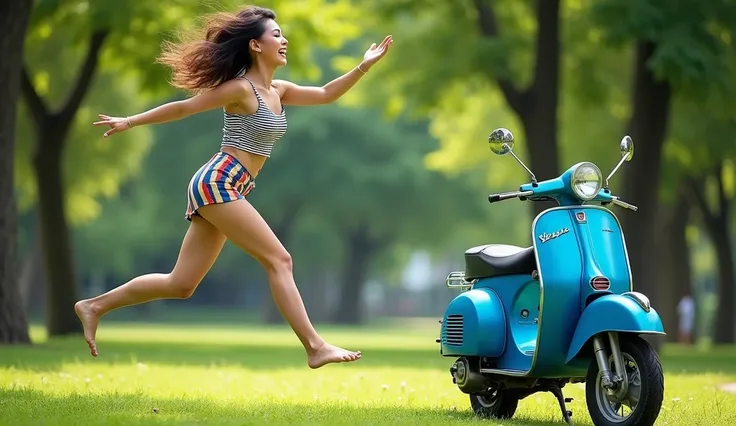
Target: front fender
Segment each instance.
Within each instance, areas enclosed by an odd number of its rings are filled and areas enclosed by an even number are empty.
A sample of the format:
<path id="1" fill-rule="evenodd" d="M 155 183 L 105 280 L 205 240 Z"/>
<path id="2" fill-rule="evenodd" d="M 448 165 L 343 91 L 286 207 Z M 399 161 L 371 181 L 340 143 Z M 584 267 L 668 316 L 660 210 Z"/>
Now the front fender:
<path id="1" fill-rule="evenodd" d="M 650 306 L 647 298 L 638 292 L 628 292 L 620 295 L 613 294 L 603 296 L 595 300 L 586 307 L 580 318 L 569 347 L 567 358 L 568 363 L 577 356 L 580 351 L 590 338 L 601 332 L 629 332 L 639 334 L 665 334 L 662 322 L 656 310 Z"/>

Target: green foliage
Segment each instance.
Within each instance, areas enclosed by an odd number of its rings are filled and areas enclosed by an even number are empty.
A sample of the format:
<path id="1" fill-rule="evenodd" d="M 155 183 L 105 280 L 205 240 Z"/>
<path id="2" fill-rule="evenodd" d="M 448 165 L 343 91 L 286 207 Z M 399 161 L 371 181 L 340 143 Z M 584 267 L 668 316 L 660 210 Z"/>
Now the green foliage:
<path id="1" fill-rule="evenodd" d="M 508 78 L 520 87 L 528 84 L 533 71 L 536 28 L 533 1 L 497 1 L 492 4 L 499 23 L 499 38 L 487 39 L 480 34 L 474 2 L 428 2 L 364 3 L 364 7 L 378 11 L 382 16 L 376 27 L 394 34 L 395 43 L 385 63 L 371 71 L 364 86 L 347 100 L 353 105 L 380 104 L 392 115 L 406 111 L 413 116 L 430 118 L 432 135 L 441 142 L 438 148 L 426 156 L 427 166 L 452 176 L 465 172 L 483 174 L 487 192 L 511 189 L 528 180 L 528 174 L 512 159 L 494 157 L 488 149 L 487 136 L 495 127 L 507 127 L 516 135 L 516 150 L 525 160 L 526 144 L 524 132 L 516 114 L 511 111 L 496 84 L 496 77 Z M 618 158 L 617 146 L 628 111 L 628 88 L 626 77 L 630 65 L 628 59 L 615 49 L 601 45 L 601 30 L 590 26 L 586 2 L 574 1 L 561 4 L 563 46 L 560 118 L 561 157 L 565 165 L 584 160 L 599 162 L 603 169 L 613 166 Z M 520 226 L 520 233 L 514 240 L 527 240 L 527 230 Z M 519 210 L 519 216 L 529 214 Z"/>
<path id="2" fill-rule="evenodd" d="M 719 102 L 719 94 L 714 92 L 712 97 L 704 101 L 696 100 L 678 99 L 673 108 L 674 118 L 671 122 L 670 138 L 665 148 L 664 154 L 666 163 L 662 193 L 664 200 L 668 201 L 675 197 L 682 178 L 686 176 L 694 176 L 702 178 L 711 173 L 716 165 L 728 159 L 733 159 L 736 154 L 736 138 L 736 121 L 732 115 L 736 110 L 736 103 L 731 100 Z M 724 168 L 724 180 L 729 195 L 733 194 L 729 182 L 733 182 L 732 171 L 727 162 Z"/>
<path id="3" fill-rule="evenodd" d="M 84 44 L 92 30 L 107 30 L 111 34 L 103 53 L 103 68 L 113 71 L 120 77 L 135 77 L 140 84 L 140 90 L 156 96 L 164 96 L 172 93 L 166 85 L 169 70 L 154 64 L 154 59 L 159 53 L 161 43 L 166 39 L 175 38 L 179 32 L 199 28 L 204 15 L 220 11 L 234 11 L 244 6 L 242 2 L 230 0 L 178 0 L 163 2 L 128 0 L 118 1 L 105 0 L 101 1 L 80 0 L 76 1 L 39 0 L 34 11 L 31 34 L 50 35 L 55 29 L 69 28 L 74 36 L 71 46 Z M 286 36 L 294 40 L 290 45 L 290 65 L 300 73 L 311 78 L 319 78 L 319 68 L 310 63 L 311 49 L 315 46 L 340 47 L 344 41 L 359 35 L 359 28 L 354 19 L 355 11 L 348 1 L 310 0 L 296 3 L 285 0 L 271 0 L 257 5 L 273 8 Z"/>
<path id="4" fill-rule="evenodd" d="M 411 125 L 401 122 L 385 122 L 376 111 L 332 106 L 300 110 L 296 108 L 290 109 L 290 135 L 284 138 L 259 181 L 264 189 L 262 194 L 253 194 L 254 202 L 270 199 L 264 211 L 274 209 L 274 213 L 291 203 L 300 203 L 342 232 L 362 226 L 369 226 L 374 236 L 380 239 L 391 238 L 407 243 L 424 244 L 441 241 L 453 227 L 437 227 L 436 224 L 449 220 L 461 223 L 478 217 L 478 203 L 473 202 L 472 182 L 449 178 L 439 173 L 428 171 L 422 164 L 422 157 L 434 148 L 436 142 L 428 136 L 425 125 Z M 465 205 L 463 209 L 455 209 L 456 203 Z"/>
<path id="5" fill-rule="evenodd" d="M 674 2 L 663 0 L 639 0 L 591 2 L 590 15 L 591 21 L 601 34 L 604 43 L 618 48 L 635 39 L 648 40 L 657 43 L 657 48 L 649 65 L 658 77 L 666 79 L 672 84 L 675 90 L 672 106 L 668 137 L 664 153 L 663 183 L 660 193 L 666 203 L 676 196 L 683 175 L 700 175 L 712 169 L 715 163 L 734 155 L 733 135 L 736 127 L 733 117 L 736 112 L 736 104 L 733 100 L 736 93 L 733 76 L 736 72 L 733 39 L 736 26 L 736 3 L 726 0 L 704 2 L 693 0 Z"/>
<path id="6" fill-rule="evenodd" d="M 491 41 L 480 36 L 475 9 L 472 1 L 464 0 L 455 2 L 428 1 L 424 2 L 395 2 L 381 1 L 360 3 L 367 12 L 379 18 L 367 21 L 371 28 L 392 34 L 395 41 L 391 52 L 378 67 L 374 67 L 366 79 L 376 83 L 367 91 L 356 91 L 351 94 L 350 101 L 356 103 L 377 103 L 387 106 L 394 115 L 408 110 L 414 115 L 424 115 L 444 101 L 448 85 L 466 82 L 471 83 L 480 76 L 510 76 L 521 85 L 530 79 L 531 53 L 529 47 L 533 41 L 534 24 L 528 2 L 500 1 L 496 8 L 499 21 L 503 21 L 502 38 Z M 342 58 L 336 58 L 335 64 L 345 70 L 351 63 L 344 63 Z"/>
<path id="7" fill-rule="evenodd" d="M 73 225 L 91 220 L 100 213 L 99 197 L 116 197 L 119 185 L 137 174 L 140 170 L 140 162 L 148 152 L 152 141 L 149 130 L 144 129 L 135 135 L 127 134 L 110 141 L 101 139 L 103 131 L 90 125 L 101 111 L 120 110 L 127 108 L 141 108 L 144 104 L 136 92 L 136 82 L 132 79 L 121 78 L 109 72 L 98 73 L 82 108 L 77 111 L 63 155 L 63 178 L 66 191 L 66 212 Z M 49 109 L 56 110 L 69 94 L 70 87 L 74 86 L 87 46 L 73 46 L 74 33 L 67 28 L 55 27 L 48 33 L 36 28 L 30 36 L 24 60 L 32 73 L 33 82 L 37 92 L 45 101 Z M 19 191 L 19 207 L 23 213 L 34 206 L 38 196 L 34 173 L 31 164 L 37 131 L 24 102 L 20 102 L 23 107 L 18 117 L 18 128 L 15 165 L 16 185 Z M 60 68 L 59 63 L 70 64 Z"/>
<path id="8" fill-rule="evenodd" d="M 736 3 L 730 0 L 701 1 L 697 0 L 683 0 L 675 2 L 667 0 L 604 0 L 591 3 L 591 18 L 594 23 L 605 28 L 604 41 L 616 45 L 622 45 L 632 40 L 645 40 L 657 43 L 657 49 L 649 65 L 658 77 L 668 79 L 676 89 L 700 98 L 704 87 L 718 86 L 725 91 L 734 89 L 733 70 L 727 60 L 727 53 L 732 47 L 733 32 L 736 21 Z"/>
<path id="9" fill-rule="evenodd" d="M 668 160 L 705 167 L 736 145 L 727 142 L 732 126 L 727 119 L 733 117 L 734 79 L 733 30 L 736 26 L 736 4 L 726 0 L 712 2 L 652 0 L 597 1 L 577 0 L 561 3 L 562 57 L 560 112 L 560 137 L 563 165 L 585 160 L 597 162 L 605 174 L 618 158 L 617 142 L 622 137 L 630 112 L 631 41 L 639 38 L 658 42 L 659 46 L 650 66 L 675 85 L 677 94 L 666 153 Z M 363 6 L 381 15 L 372 25 L 393 32 L 395 42 L 385 67 L 378 67 L 367 77 L 368 85 L 348 99 L 354 104 L 382 104 L 391 115 L 409 110 L 417 116 L 430 116 L 433 134 L 440 140 L 440 148 L 427 156 L 427 164 L 434 169 L 453 174 L 463 171 L 476 171 L 490 162 L 488 182 L 495 189 L 509 189 L 526 179 L 525 172 L 513 162 L 487 158 L 486 136 L 494 127 L 508 127 L 517 137 L 517 152 L 523 152 L 524 136 L 522 126 L 508 108 L 494 81 L 496 77 L 508 77 L 520 87 L 528 82 L 533 65 L 535 25 L 532 2 L 492 2 L 499 24 L 500 38 L 483 39 L 478 31 L 477 14 L 471 1 L 439 2 L 429 0 L 420 2 L 365 2 Z M 666 166 L 665 195 L 678 184 L 676 167 Z"/>

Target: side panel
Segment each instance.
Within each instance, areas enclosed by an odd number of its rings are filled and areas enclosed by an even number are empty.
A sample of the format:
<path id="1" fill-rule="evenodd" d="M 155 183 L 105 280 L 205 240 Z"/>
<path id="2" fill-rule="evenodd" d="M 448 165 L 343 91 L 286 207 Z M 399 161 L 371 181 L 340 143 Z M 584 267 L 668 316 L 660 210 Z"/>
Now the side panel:
<path id="1" fill-rule="evenodd" d="M 631 297 L 619 295 L 605 295 L 592 302 L 585 310 L 582 315 L 578 326 L 573 335 L 571 344 L 566 358 L 568 362 L 577 356 L 581 349 L 589 339 L 597 333 L 609 331 L 624 332 L 630 332 L 640 334 L 664 334 L 664 328 L 658 313 L 651 307 L 648 312 Z"/>
<path id="2" fill-rule="evenodd" d="M 585 309 L 588 303 L 598 295 L 609 293 L 620 294 L 631 290 L 632 283 L 630 267 L 625 243 L 621 227 L 617 219 L 610 210 L 597 206 L 582 206 L 569 210 L 579 239 L 583 259 L 583 269 L 581 279 L 581 310 Z M 596 277 L 604 277 L 609 279 L 610 285 L 608 290 L 595 290 L 591 285 L 591 280 Z"/>
<path id="3" fill-rule="evenodd" d="M 506 339 L 506 314 L 498 296 L 493 290 L 486 288 L 468 290 L 460 294 L 449 304 L 445 312 L 441 328 L 441 355 L 446 356 L 474 356 L 497 357 L 501 356 L 504 350 Z"/>
<path id="4" fill-rule="evenodd" d="M 541 288 L 538 280 L 533 279 L 530 275 L 511 275 L 479 280 L 473 288 L 490 288 L 498 295 L 506 311 L 506 342 L 504 352 L 499 358 L 492 360 L 487 360 L 487 364 L 491 370 L 505 374 L 517 376 L 524 376 L 529 373 L 536 348 L 538 331 L 538 324 Z"/>
<path id="5" fill-rule="evenodd" d="M 532 227 L 532 237 L 537 256 L 537 266 L 542 294 L 539 318 L 539 334 L 530 375 L 541 377 L 581 377 L 585 375 L 587 365 L 566 365 L 567 354 L 572 335 L 576 329 L 581 312 L 581 278 L 584 272 L 584 254 L 579 240 L 581 232 L 573 218 L 573 208 L 581 208 L 578 206 L 552 208 L 543 212 L 535 218 Z"/>

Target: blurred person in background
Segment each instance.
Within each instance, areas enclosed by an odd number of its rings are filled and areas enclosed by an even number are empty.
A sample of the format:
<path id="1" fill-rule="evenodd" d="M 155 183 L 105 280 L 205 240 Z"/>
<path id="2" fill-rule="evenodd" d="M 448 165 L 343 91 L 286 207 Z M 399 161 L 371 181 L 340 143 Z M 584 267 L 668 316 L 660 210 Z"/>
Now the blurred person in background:
<path id="1" fill-rule="evenodd" d="M 183 100 L 167 103 L 139 114 L 126 117 L 116 117 L 100 114 L 95 126 L 109 126 L 104 138 L 137 126 L 169 122 L 216 108 L 223 108 L 224 124 L 220 150 L 194 174 L 187 189 L 188 201 L 185 218 L 191 222 L 182 243 L 177 262 L 171 272 L 141 275 L 106 293 L 75 303 L 75 310 L 84 328 L 84 335 L 92 356 L 98 356 L 95 338 L 100 318 L 112 310 L 158 299 L 189 298 L 215 262 L 227 238 L 255 258 L 265 269 L 275 303 L 304 346 L 309 368 L 318 368 L 328 363 L 357 361 L 362 352 L 347 350 L 327 343 L 313 328 L 294 280 L 292 270 L 292 258 L 261 216 L 245 198 L 254 187 L 256 178 L 276 143 L 284 134 L 287 128 L 285 105 L 319 105 L 334 102 L 343 95 L 387 53 L 393 39 L 389 35 L 377 46 L 373 43 L 359 64 L 350 71 L 320 87 L 302 86 L 283 80 L 273 80 L 276 69 L 287 64 L 287 40 L 277 22 L 275 12 L 265 8 L 248 6 L 235 13 L 217 13 L 207 17 L 203 37 L 182 39 L 179 43 L 166 42 L 158 62 L 173 69 L 172 86 L 190 91 L 193 96 Z"/>
<path id="2" fill-rule="evenodd" d="M 694 326 L 695 316 L 695 302 L 692 296 L 688 292 L 679 302 L 677 308 L 677 312 L 679 320 L 678 325 L 679 341 L 681 344 L 690 345 L 692 344 L 692 334 Z"/>

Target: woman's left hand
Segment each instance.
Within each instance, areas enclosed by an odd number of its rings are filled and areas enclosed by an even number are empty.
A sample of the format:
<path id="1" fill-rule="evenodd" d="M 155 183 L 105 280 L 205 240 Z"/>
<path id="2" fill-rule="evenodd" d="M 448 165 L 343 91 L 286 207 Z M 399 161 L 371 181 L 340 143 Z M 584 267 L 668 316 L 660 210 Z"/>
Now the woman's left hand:
<path id="1" fill-rule="evenodd" d="M 363 71 L 366 71 L 385 55 L 389 47 L 392 43 L 392 35 L 387 35 L 378 47 L 374 42 L 371 46 L 366 52 L 364 56 L 364 59 L 360 66 Z"/>

